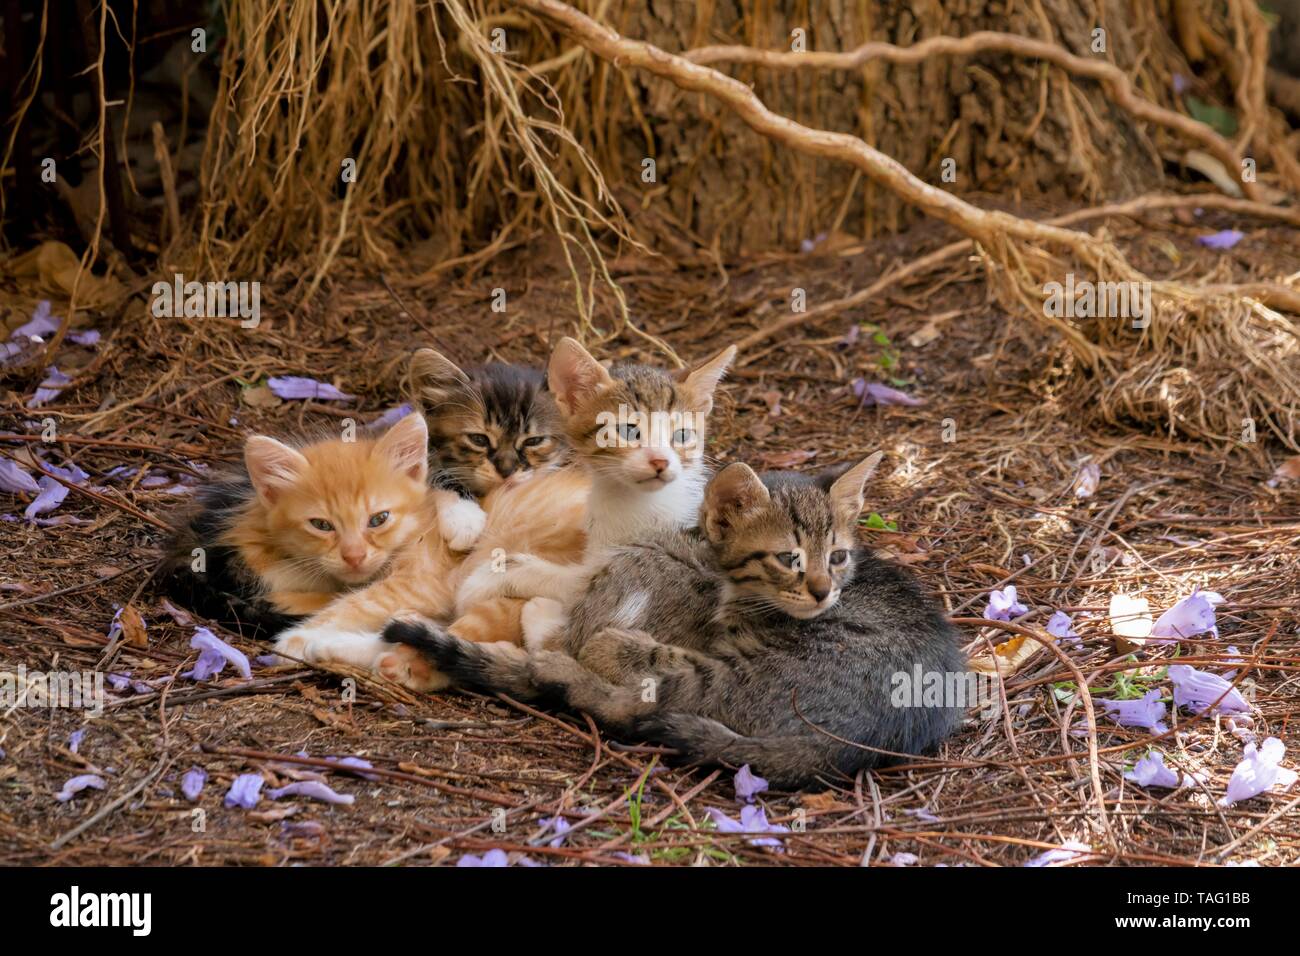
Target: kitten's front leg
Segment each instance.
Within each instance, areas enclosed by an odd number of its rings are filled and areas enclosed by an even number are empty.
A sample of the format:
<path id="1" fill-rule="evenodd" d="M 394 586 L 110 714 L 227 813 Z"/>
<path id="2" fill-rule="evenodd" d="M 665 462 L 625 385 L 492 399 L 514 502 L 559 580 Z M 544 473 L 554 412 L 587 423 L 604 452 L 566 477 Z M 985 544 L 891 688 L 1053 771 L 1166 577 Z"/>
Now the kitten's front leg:
<path id="1" fill-rule="evenodd" d="M 433 494 L 438 517 L 439 532 L 452 551 L 463 552 L 471 550 L 486 526 L 486 514 L 475 500 L 462 498 L 453 492 L 441 490 Z"/>
<path id="2" fill-rule="evenodd" d="M 500 597 L 532 598 L 543 597 L 566 604 L 581 592 L 592 572 L 585 564 L 566 565 L 554 562 L 529 554 L 508 555 L 503 569 L 492 562 L 485 562 L 473 571 L 462 584 L 457 594 L 458 613 L 463 613 L 474 604 Z"/>
<path id="3" fill-rule="evenodd" d="M 374 671 L 377 658 L 391 647 L 375 631 L 341 630 L 337 628 L 314 626 L 309 622 L 281 633 L 276 639 L 275 652 L 292 659 L 313 663 L 342 663 Z"/>

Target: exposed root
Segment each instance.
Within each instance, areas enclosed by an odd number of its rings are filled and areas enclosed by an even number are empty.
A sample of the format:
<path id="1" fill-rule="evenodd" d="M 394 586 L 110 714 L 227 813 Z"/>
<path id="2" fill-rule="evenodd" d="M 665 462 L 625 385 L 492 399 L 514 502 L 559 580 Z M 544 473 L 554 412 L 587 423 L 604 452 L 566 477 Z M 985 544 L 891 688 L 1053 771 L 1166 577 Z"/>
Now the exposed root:
<path id="1" fill-rule="evenodd" d="M 810 128 L 771 111 L 749 86 L 714 70 L 641 41 L 627 39 L 559 0 L 514 0 L 515 5 L 545 16 L 589 50 L 617 64 L 643 68 L 687 90 L 705 93 L 728 106 L 753 130 L 796 151 L 849 161 L 871 179 L 969 236 L 985 259 L 991 283 L 1030 319 L 1061 334 L 1082 365 L 1085 378 L 1077 392 L 1080 402 L 1093 405 L 1109 420 L 1138 420 L 1220 443 L 1236 441 L 1248 421 L 1260 422 L 1289 447 L 1297 447 L 1296 415 L 1300 412 L 1300 346 L 1290 322 L 1258 301 L 1168 281 L 1154 281 L 1129 264 L 1113 243 L 1076 231 L 976 207 L 917 178 L 903 166 L 855 136 Z M 1139 335 L 1126 323 L 1092 321 L 1085 324 L 1048 313 L 1043 304 L 1046 283 L 1065 279 L 1071 269 L 1043 247 L 1071 253 L 1090 281 L 1150 290 L 1149 315 Z"/>

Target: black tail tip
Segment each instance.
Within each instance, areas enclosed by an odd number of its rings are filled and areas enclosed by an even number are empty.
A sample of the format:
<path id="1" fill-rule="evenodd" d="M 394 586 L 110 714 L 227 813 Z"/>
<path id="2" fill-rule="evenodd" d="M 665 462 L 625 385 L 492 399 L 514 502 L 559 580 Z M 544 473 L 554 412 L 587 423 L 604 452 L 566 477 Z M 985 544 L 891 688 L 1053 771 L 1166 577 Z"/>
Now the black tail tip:
<path id="1" fill-rule="evenodd" d="M 381 635 L 383 640 L 390 643 L 405 644 L 424 649 L 432 649 L 431 645 L 433 636 L 425 625 L 419 622 L 397 619 L 389 622 L 384 628 Z"/>

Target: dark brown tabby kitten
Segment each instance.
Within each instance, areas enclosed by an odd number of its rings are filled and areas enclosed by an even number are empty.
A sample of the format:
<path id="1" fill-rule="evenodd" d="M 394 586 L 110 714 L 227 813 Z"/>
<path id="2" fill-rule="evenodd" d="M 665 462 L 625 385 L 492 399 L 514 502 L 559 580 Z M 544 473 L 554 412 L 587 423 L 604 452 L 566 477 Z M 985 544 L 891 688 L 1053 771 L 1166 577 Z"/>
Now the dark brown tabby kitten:
<path id="1" fill-rule="evenodd" d="M 426 416 L 430 434 L 431 474 L 444 485 L 479 499 L 508 479 L 561 461 L 568 450 L 554 398 L 545 390 L 543 372 L 527 367 L 494 363 L 462 369 L 433 349 L 421 349 L 412 356 L 409 373 L 411 394 Z"/>
<path id="2" fill-rule="evenodd" d="M 399 619 L 388 626 L 385 638 L 419 647 L 459 686 L 531 699 L 550 698 L 590 713 L 612 730 L 671 745 L 694 761 L 748 764 L 780 786 L 799 787 L 825 771 L 852 774 L 893 754 L 917 754 L 934 748 L 959 724 L 961 706 L 895 706 L 892 694 L 899 674 L 965 674 L 955 632 L 938 606 L 905 569 L 882 561 L 856 543 L 856 524 L 863 505 L 863 484 L 881 458 L 877 453 L 847 472 L 814 478 L 782 472 L 759 477 L 742 463 L 731 464 L 715 475 L 706 489 L 698 530 L 664 532 L 613 551 L 568 615 L 568 625 L 528 652 L 509 646 L 462 642 L 426 622 Z"/>

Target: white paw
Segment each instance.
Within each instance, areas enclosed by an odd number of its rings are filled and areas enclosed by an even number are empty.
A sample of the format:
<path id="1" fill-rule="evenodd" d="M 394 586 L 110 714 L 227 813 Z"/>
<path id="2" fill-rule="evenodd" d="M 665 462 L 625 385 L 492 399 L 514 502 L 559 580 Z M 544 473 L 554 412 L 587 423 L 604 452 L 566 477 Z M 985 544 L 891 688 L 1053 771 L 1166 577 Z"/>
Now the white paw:
<path id="1" fill-rule="evenodd" d="M 278 654 L 288 655 L 280 658 L 280 663 L 294 663 L 308 659 L 306 655 L 306 649 L 312 633 L 312 629 L 304 626 L 300 626 L 282 632 L 276 639 L 273 650 Z"/>
<path id="2" fill-rule="evenodd" d="M 376 659 L 390 647 L 377 633 L 364 631 L 348 631 L 325 627 L 314 627 L 303 626 L 287 631 L 277 639 L 275 650 L 292 656 L 298 660 L 314 663 L 342 663 L 372 670 Z"/>
<path id="3" fill-rule="evenodd" d="M 470 551 L 484 530 L 487 515 L 475 501 L 462 499 L 440 509 L 438 518 L 440 533 L 453 551 Z"/>
<path id="4" fill-rule="evenodd" d="M 564 606 L 558 601 L 549 598 L 539 597 L 528 601 L 521 610 L 521 622 L 525 647 L 531 651 L 541 650 L 545 647 L 549 639 L 563 630 L 567 623 L 568 619 Z"/>

